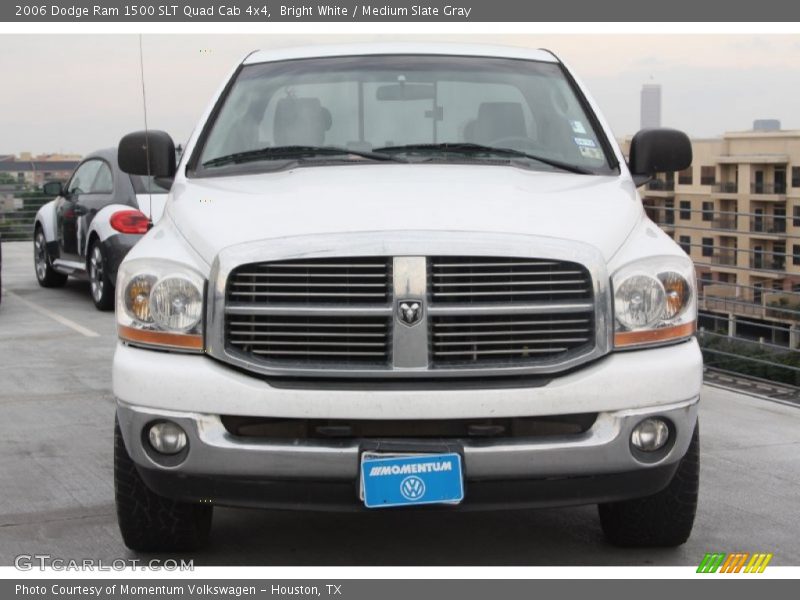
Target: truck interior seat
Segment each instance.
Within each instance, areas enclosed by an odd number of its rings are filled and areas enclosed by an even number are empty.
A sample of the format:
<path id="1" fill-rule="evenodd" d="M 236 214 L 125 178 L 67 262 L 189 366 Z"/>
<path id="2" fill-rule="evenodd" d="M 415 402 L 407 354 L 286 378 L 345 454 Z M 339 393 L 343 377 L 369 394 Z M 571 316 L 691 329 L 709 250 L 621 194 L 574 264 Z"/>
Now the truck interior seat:
<path id="1" fill-rule="evenodd" d="M 322 106 L 318 98 L 290 98 L 281 98 L 276 105 L 274 124 L 275 146 L 308 145 L 319 145 L 323 144 L 326 132 L 331 128 L 332 120 L 330 111 Z"/>

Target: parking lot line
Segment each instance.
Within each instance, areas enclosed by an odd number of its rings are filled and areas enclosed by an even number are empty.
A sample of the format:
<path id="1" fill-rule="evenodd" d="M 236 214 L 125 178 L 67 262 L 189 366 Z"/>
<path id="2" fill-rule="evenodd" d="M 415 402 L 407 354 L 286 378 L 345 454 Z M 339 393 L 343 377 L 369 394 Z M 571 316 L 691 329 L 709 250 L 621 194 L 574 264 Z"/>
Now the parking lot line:
<path id="1" fill-rule="evenodd" d="M 69 319 L 20 296 L 13 292 L 7 289 L 3 289 L 5 295 L 21 302 L 37 312 L 56 321 L 57 322 L 87 337 L 99 337 L 100 334 Z"/>

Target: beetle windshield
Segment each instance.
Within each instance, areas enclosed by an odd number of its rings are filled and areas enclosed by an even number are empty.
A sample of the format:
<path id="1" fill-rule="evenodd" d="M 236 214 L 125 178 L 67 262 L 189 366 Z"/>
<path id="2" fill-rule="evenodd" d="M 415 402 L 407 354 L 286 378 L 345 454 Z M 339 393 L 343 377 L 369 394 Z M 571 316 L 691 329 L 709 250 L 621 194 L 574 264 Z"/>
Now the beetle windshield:
<path id="1" fill-rule="evenodd" d="M 221 174 L 236 170 L 274 169 L 301 164 L 333 164 L 343 162 L 433 162 L 506 163 L 529 168 L 592 174 L 616 173 L 614 159 L 607 154 L 608 142 L 587 105 L 558 64 L 516 59 L 454 56 L 378 55 L 304 59 L 246 65 L 241 69 L 205 129 L 191 165 L 198 174 Z"/>

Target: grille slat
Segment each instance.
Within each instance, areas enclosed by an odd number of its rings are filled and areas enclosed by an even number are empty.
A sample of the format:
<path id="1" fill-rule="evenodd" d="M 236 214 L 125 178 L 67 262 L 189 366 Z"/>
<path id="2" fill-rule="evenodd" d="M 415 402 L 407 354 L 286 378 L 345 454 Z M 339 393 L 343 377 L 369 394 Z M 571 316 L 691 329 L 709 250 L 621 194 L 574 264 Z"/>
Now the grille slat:
<path id="1" fill-rule="evenodd" d="M 508 340 L 471 340 L 467 341 L 438 341 L 434 343 L 434 347 L 450 347 L 467 346 L 471 347 L 488 346 L 509 345 Z M 545 345 L 564 344 L 569 343 L 584 342 L 588 340 L 587 336 L 577 338 L 556 338 L 538 339 L 534 338 L 526 339 L 516 339 L 513 341 L 517 344 L 527 345 L 530 344 Z"/>
<path id="2" fill-rule="evenodd" d="M 443 273 L 441 272 L 433 274 L 434 277 L 445 278 L 449 277 L 498 276 L 508 276 L 508 271 L 501 272 L 481 271 L 474 272 L 470 271 L 460 271 L 449 273 Z M 535 271 L 524 271 L 516 272 L 513 273 L 517 276 L 547 276 L 551 275 L 568 276 L 575 276 L 584 274 L 580 271 L 549 271 L 545 272 Z"/>
<path id="3" fill-rule="evenodd" d="M 470 331 L 469 333 L 457 332 L 436 332 L 433 337 L 464 337 L 509 335 L 509 330 L 495 330 L 487 331 L 483 330 L 481 331 Z M 514 330 L 513 333 L 519 335 L 540 334 L 545 333 L 549 334 L 560 333 L 585 333 L 586 329 L 568 329 L 546 330 L 529 330 Z"/>
<path id="4" fill-rule="evenodd" d="M 343 288 L 347 289 L 354 288 L 371 288 L 383 291 L 384 283 L 353 283 L 345 281 L 341 282 L 310 283 L 308 282 L 302 284 L 308 288 Z M 258 288 L 263 287 L 274 287 L 278 288 L 285 287 L 297 287 L 298 284 L 294 282 L 277 282 L 271 283 L 249 282 L 234 282 L 231 287 L 254 287 Z"/>
<path id="5" fill-rule="evenodd" d="M 256 292 L 232 290 L 231 294 L 234 296 L 245 297 L 250 297 L 273 298 L 280 297 L 281 299 L 290 298 L 313 298 L 316 300 L 323 300 L 327 298 L 333 298 L 340 299 L 345 298 L 349 299 L 366 298 L 385 298 L 385 293 L 364 293 L 342 292 Z"/>
<path id="6" fill-rule="evenodd" d="M 251 353 L 257 355 L 266 355 L 283 357 L 292 356 L 317 357 L 344 357 L 348 358 L 363 357 L 382 357 L 386 355 L 382 352 L 346 351 L 302 351 L 280 350 L 252 350 Z"/>
<path id="7" fill-rule="evenodd" d="M 230 330 L 228 335 L 233 336 L 252 337 L 273 337 L 277 338 L 282 337 L 336 337 L 349 338 L 352 334 L 348 332 L 342 332 L 294 331 L 290 332 L 277 330 L 273 331 L 259 331 L 237 330 Z M 364 338 L 369 337 L 384 338 L 386 334 L 380 333 L 366 333 L 360 332 L 358 336 Z"/>
<path id="8" fill-rule="evenodd" d="M 502 283 L 503 286 L 552 286 L 553 282 L 549 280 L 532 281 L 530 280 L 525 281 L 507 280 Z M 469 283 L 469 287 L 498 287 L 498 282 L 477 281 Z M 459 287 L 464 287 L 466 283 L 462 282 L 451 283 L 447 282 L 436 283 L 436 288 Z M 582 279 L 574 279 L 572 280 L 561 280 L 557 282 L 560 284 L 583 284 L 586 282 Z"/>
<path id="9" fill-rule="evenodd" d="M 467 267 L 506 267 L 510 265 L 517 266 L 554 266 L 562 263 L 554 261 L 531 261 L 523 259 L 508 259 L 508 262 L 472 262 L 468 259 L 454 261 L 448 257 L 445 259 L 432 259 L 437 261 L 434 266 L 443 267 L 456 267 L 460 268 Z"/>
<path id="10" fill-rule="evenodd" d="M 280 322 L 281 327 L 293 327 L 306 329 L 319 328 L 346 328 L 350 329 L 354 327 L 346 322 L 343 323 L 320 320 L 313 322 Z M 384 328 L 386 324 L 380 323 L 365 323 L 358 324 L 358 329 L 373 328 Z M 252 321 L 235 320 L 237 321 L 230 320 L 228 324 L 230 327 L 237 326 L 252 326 Z"/>
<path id="11" fill-rule="evenodd" d="M 518 296 L 545 295 L 581 295 L 587 293 L 588 289 L 583 288 L 579 289 L 573 289 L 559 290 L 555 289 L 541 290 L 514 290 L 492 291 L 474 290 L 462 292 L 437 292 L 434 297 L 441 298 L 455 298 L 493 296 L 499 297 Z"/>
<path id="12" fill-rule="evenodd" d="M 495 349 L 493 350 L 476 350 L 454 351 L 447 351 L 437 352 L 436 356 L 442 357 L 453 356 L 458 356 L 473 357 L 476 361 L 479 357 L 490 356 L 494 357 L 502 355 L 515 357 L 519 355 L 518 351 L 507 349 Z M 567 350 L 567 347 L 554 347 L 556 348 L 546 349 L 533 348 L 525 350 L 525 356 L 532 354 L 551 354 L 554 352 L 562 352 Z"/>

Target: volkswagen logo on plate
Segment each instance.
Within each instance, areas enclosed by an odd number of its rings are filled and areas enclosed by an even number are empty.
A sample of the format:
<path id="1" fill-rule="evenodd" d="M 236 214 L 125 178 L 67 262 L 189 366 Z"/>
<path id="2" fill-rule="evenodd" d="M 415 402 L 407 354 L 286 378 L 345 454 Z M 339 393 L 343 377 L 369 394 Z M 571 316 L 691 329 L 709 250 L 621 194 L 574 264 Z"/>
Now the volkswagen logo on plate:
<path id="1" fill-rule="evenodd" d="M 422 319 L 423 310 L 421 302 L 414 300 L 402 300 L 398 302 L 398 317 L 401 322 L 408 326 L 412 326 L 418 323 Z"/>
<path id="2" fill-rule="evenodd" d="M 403 479 L 400 485 L 401 494 L 408 500 L 415 501 L 421 499 L 425 493 L 425 485 L 422 479 L 416 476 L 410 476 Z"/>

